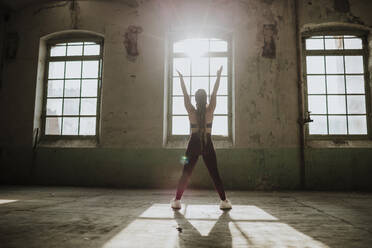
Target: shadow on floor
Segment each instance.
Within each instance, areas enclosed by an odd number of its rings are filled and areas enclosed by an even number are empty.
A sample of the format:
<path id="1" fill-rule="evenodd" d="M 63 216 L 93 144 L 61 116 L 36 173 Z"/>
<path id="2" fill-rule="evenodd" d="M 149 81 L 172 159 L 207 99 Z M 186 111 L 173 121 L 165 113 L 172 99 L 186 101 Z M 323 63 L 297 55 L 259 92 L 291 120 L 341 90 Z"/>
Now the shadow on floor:
<path id="1" fill-rule="evenodd" d="M 232 221 L 229 215 L 229 211 L 225 211 L 221 214 L 216 222 L 210 231 L 206 236 L 201 234 L 190 222 L 190 221 L 186 219 L 184 215 L 177 211 L 174 211 L 174 217 L 178 225 L 177 229 L 179 233 L 178 236 L 179 243 L 179 247 L 183 248 L 206 247 L 217 247 L 232 248 L 232 237 L 229 228 L 229 222 Z"/>

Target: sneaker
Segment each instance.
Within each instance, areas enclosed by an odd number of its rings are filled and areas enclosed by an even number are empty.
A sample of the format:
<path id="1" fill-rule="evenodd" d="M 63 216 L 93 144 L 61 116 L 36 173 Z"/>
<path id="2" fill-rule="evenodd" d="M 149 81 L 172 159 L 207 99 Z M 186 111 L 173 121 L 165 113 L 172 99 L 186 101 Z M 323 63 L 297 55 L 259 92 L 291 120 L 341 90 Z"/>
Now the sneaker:
<path id="1" fill-rule="evenodd" d="M 231 202 L 227 199 L 226 198 L 223 202 L 222 199 L 220 203 L 220 208 L 221 210 L 230 209 L 232 208 Z"/>
<path id="2" fill-rule="evenodd" d="M 171 202 L 171 208 L 176 209 L 181 209 L 181 201 L 180 200 L 172 199 Z"/>

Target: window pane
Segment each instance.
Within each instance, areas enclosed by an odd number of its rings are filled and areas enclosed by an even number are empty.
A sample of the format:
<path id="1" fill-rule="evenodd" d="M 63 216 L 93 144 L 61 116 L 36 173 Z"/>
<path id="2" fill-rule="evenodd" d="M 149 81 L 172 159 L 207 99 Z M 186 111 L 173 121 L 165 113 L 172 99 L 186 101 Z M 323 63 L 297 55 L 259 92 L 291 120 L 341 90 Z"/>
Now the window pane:
<path id="1" fill-rule="evenodd" d="M 329 116 L 329 134 L 338 135 L 347 134 L 346 116 Z"/>
<path id="2" fill-rule="evenodd" d="M 348 116 L 348 122 L 349 130 L 349 134 L 367 134 L 367 129 L 366 116 Z"/>
<path id="3" fill-rule="evenodd" d="M 327 76 L 327 90 L 328 94 L 343 94 L 345 93 L 345 89 L 344 76 Z"/>
<path id="4" fill-rule="evenodd" d="M 46 118 L 45 129 L 45 134 L 48 135 L 60 135 L 61 133 L 61 117 L 48 117 L 50 118 Z"/>
<path id="5" fill-rule="evenodd" d="M 94 117 L 81 117 L 80 120 L 80 135 L 95 135 L 96 131 L 96 118 Z"/>
<path id="6" fill-rule="evenodd" d="M 183 95 L 183 94 L 179 77 L 173 77 L 173 95 Z M 184 80 L 186 88 L 188 93 L 190 92 L 190 77 L 184 77 Z"/>
<path id="7" fill-rule="evenodd" d="M 83 45 L 83 42 L 70 42 L 67 44 L 71 46 L 76 45 Z"/>
<path id="8" fill-rule="evenodd" d="M 48 83 L 48 91 L 47 96 L 50 97 L 62 97 L 63 95 L 63 80 L 49 80 Z"/>
<path id="9" fill-rule="evenodd" d="M 77 135 L 78 133 L 78 118 L 73 117 L 64 117 L 63 119 L 63 123 L 62 134 L 65 135 Z"/>
<path id="10" fill-rule="evenodd" d="M 48 77 L 49 79 L 58 78 L 64 78 L 64 68 L 65 62 L 50 62 L 49 64 L 49 68 Z"/>
<path id="11" fill-rule="evenodd" d="M 190 132 L 190 127 L 189 118 L 186 116 L 173 116 L 172 119 L 172 134 L 175 135 L 188 135 Z"/>
<path id="12" fill-rule="evenodd" d="M 192 95 L 195 95 L 195 92 L 199 89 L 203 89 L 205 90 L 207 95 L 208 95 L 209 79 L 208 77 L 193 77 L 192 80 Z"/>
<path id="13" fill-rule="evenodd" d="M 66 78 L 80 78 L 81 76 L 81 61 L 67 61 L 66 64 Z"/>
<path id="14" fill-rule="evenodd" d="M 220 67 L 222 64 L 223 68 L 221 75 L 227 75 L 228 71 L 227 62 L 227 58 L 225 57 L 211 57 L 210 60 L 210 74 L 214 76 L 215 74 L 216 76 L 217 71 Z"/>
<path id="15" fill-rule="evenodd" d="M 209 75 L 209 59 L 206 57 L 201 57 L 197 58 L 193 58 L 191 64 L 192 62 L 192 75 L 195 76 L 205 76 Z"/>
<path id="16" fill-rule="evenodd" d="M 79 113 L 79 99 L 64 99 L 64 104 L 63 109 L 64 107 L 63 114 L 66 115 L 78 115 Z"/>
<path id="17" fill-rule="evenodd" d="M 95 98 L 90 98 L 88 99 L 81 99 L 81 115 L 96 115 L 97 101 L 97 99 Z"/>
<path id="18" fill-rule="evenodd" d="M 212 128 L 212 135 L 219 135 L 228 136 L 228 117 L 226 116 L 214 116 Z"/>
<path id="19" fill-rule="evenodd" d="M 329 73 L 343 73 L 344 71 L 343 56 L 326 56 L 326 72 Z"/>
<path id="20" fill-rule="evenodd" d="M 359 93 L 364 94 L 365 92 L 364 76 L 346 76 L 346 83 L 347 93 L 353 93 L 357 94 Z"/>
<path id="21" fill-rule="evenodd" d="M 92 80 L 82 80 L 82 85 L 81 96 L 84 97 L 96 97 L 97 95 L 98 80 L 94 79 L 90 79 Z"/>
<path id="22" fill-rule="evenodd" d="M 175 42 L 173 45 L 173 52 L 176 53 L 186 53 L 186 40 L 181 40 L 183 41 Z"/>
<path id="23" fill-rule="evenodd" d="M 360 49 L 364 48 L 362 46 L 362 39 L 358 38 L 350 39 L 351 38 L 346 38 L 345 37 L 344 42 L 345 49 Z"/>
<path id="24" fill-rule="evenodd" d="M 349 96 L 351 95 L 347 96 L 348 112 L 350 114 L 362 114 L 366 113 L 365 98 L 365 96 L 364 95 L 360 96 Z"/>
<path id="25" fill-rule="evenodd" d="M 82 46 L 68 46 L 67 49 L 67 56 L 82 56 Z"/>
<path id="26" fill-rule="evenodd" d="M 217 102 L 215 110 L 214 114 L 215 113 L 216 114 L 227 114 L 228 112 L 228 97 L 226 96 L 217 96 Z"/>
<path id="27" fill-rule="evenodd" d="M 207 39 L 189 39 L 184 43 L 185 45 L 185 51 L 188 56 L 193 57 L 198 57 L 208 52 L 209 47 L 209 43 Z"/>
<path id="28" fill-rule="evenodd" d="M 217 90 L 217 95 L 227 95 L 228 93 L 227 77 L 222 76 L 220 79 L 220 85 L 218 91 Z M 208 94 L 212 94 L 213 88 L 215 84 L 216 78 L 217 77 L 211 77 L 210 80 L 210 93 Z"/>
<path id="29" fill-rule="evenodd" d="M 345 96 L 328 96 L 328 113 L 331 114 L 346 114 L 346 111 Z"/>
<path id="30" fill-rule="evenodd" d="M 337 39 L 337 37 L 330 39 L 329 38 L 325 39 L 325 48 L 330 50 L 339 49 L 343 49 L 343 41 L 342 36 L 338 37 Z"/>
<path id="31" fill-rule="evenodd" d="M 327 120 L 326 116 L 316 116 L 312 115 L 311 118 L 314 121 L 309 123 L 309 133 L 312 134 L 316 135 L 327 134 Z"/>
<path id="32" fill-rule="evenodd" d="M 87 55 L 99 55 L 100 53 L 100 45 L 85 45 L 84 48 L 84 56 Z"/>
<path id="33" fill-rule="evenodd" d="M 46 114 L 49 115 L 61 115 L 62 113 L 62 99 L 47 99 L 47 109 Z"/>
<path id="34" fill-rule="evenodd" d="M 309 111 L 314 114 L 325 114 L 326 112 L 326 100 L 325 96 L 308 96 L 308 103 Z"/>
<path id="35" fill-rule="evenodd" d="M 176 70 L 180 71 L 184 76 L 190 76 L 190 59 L 188 58 L 174 58 L 173 61 L 173 74 L 174 76 L 178 76 L 178 74 Z"/>
<path id="36" fill-rule="evenodd" d="M 363 64 L 363 57 L 361 56 L 345 56 L 345 59 L 346 73 L 364 73 Z"/>
<path id="37" fill-rule="evenodd" d="M 215 52 L 226 52 L 228 49 L 228 45 L 226 41 L 216 41 L 212 40 L 211 42 L 210 40 L 210 51 Z"/>
<path id="38" fill-rule="evenodd" d="M 98 73 L 99 67 L 98 69 L 99 61 L 97 60 L 95 61 L 83 61 L 83 68 L 82 77 L 85 78 L 96 78 L 98 77 Z"/>
<path id="39" fill-rule="evenodd" d="M 79 97 L 80 95 L 80 80 L 66 80 L 65 83 L 65 97 Z"/>
<path id="40" fill-rule="evenodd" d="M 309 50 L 323 50 L 324 48 L 324 46 L 323 39 L 306 39 L 306 49 Z"/>
<path id="41" fill-rule="evenodd" d="M 65 56 L 66 54 L 66 46 L 52 46 L 50 52 L 50 56 L 54 57 L 55 56 Z"/>
<path id="42" fill-rule="evenodd" d="M 172 113 L 175 114 L 187 114 L 186 107 L 185 109 L 184 102 L 184 98 L 182 97 L 172 97 L 172 109 L 173 109 Z"/>
<path id="43" fill-rule="evenodd" d="M 307 84 L 308 94 L 325 94 L 325 77 L 323 76 L 307 76 Z"/>
<path id="44" fill-rule="evenodd" d="M 324 57 L 322 56 L 307 56 L 306 59 L 306 63 L 307 73 L 310 74 L 324 74 Z"/>

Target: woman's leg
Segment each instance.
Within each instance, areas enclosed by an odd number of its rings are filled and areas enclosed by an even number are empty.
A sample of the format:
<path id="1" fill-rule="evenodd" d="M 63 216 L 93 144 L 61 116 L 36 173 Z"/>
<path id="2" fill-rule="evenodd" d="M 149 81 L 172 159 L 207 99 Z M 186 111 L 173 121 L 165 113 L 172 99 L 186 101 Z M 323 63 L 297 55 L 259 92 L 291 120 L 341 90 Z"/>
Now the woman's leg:
<path id="1" fill-rule="evenodd" d="M 200 141 L 198 136 L 194 134 L 190 137 L 190 138 L 187 149 L 185 154 L 188 160 L 186 164 L 184 165 L 182 175 L 180 179 L 178 184 L 176 196 L 176 200 L 180 200 L 187 185 L 189 179 L 195 166 L 199 156 L 200 152 Z"/>
<path id="2" fill-rule="evenodd" d="M 176 200 L 180 200 L 187 185 L 189 179 L 191 175 L 196 163 L 198 159 L 198 155 L 192 154 L 187 155 L 186 153 L 187 159 L 188 157 L 188 162 L 184 165 L 182 175 L 180 179 L 178 184 L 176 196 Z"/>
<path id="3" fill-rule="evenodd" d="M 219 174 L 217 166 L 217 161 L 215 151 L 213 145 L 209 140 L 205 151 L 203 154 L 203 159 L 206 165 L 214 183 L 214 185 L 219 195 L 221 200 L 225 200 L 227 198 L 226 197 L 222 181 Z"/>

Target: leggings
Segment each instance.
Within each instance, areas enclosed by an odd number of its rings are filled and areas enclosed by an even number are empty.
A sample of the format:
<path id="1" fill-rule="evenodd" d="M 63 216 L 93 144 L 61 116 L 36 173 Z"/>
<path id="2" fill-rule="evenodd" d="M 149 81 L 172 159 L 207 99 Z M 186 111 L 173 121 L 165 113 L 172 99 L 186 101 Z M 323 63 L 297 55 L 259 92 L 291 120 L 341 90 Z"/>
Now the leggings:
<path id="1" fill-rule="evenodd" d="M 210 134 L 207 134 L 207 142 L 202 152 L 201 147 L 201 142 L 198 133 L 192 133 L 188 145 L 186 152 L 187 161 L 183 168 L 182 176 L 179 181 L 176 195 L 176 199 L 180 200 L 187 185 L 189 179 L 195 166 L 198 159 L 199 155 L 202 155 L 204 161 L 211 177 L 212 177 L 214 184 L 215 188 L 219 195 L 221 200 L 225 200 L 226 198 L 224 189 L 223 184 L 218 171 L 215 151 L 213 145 Z"/>

